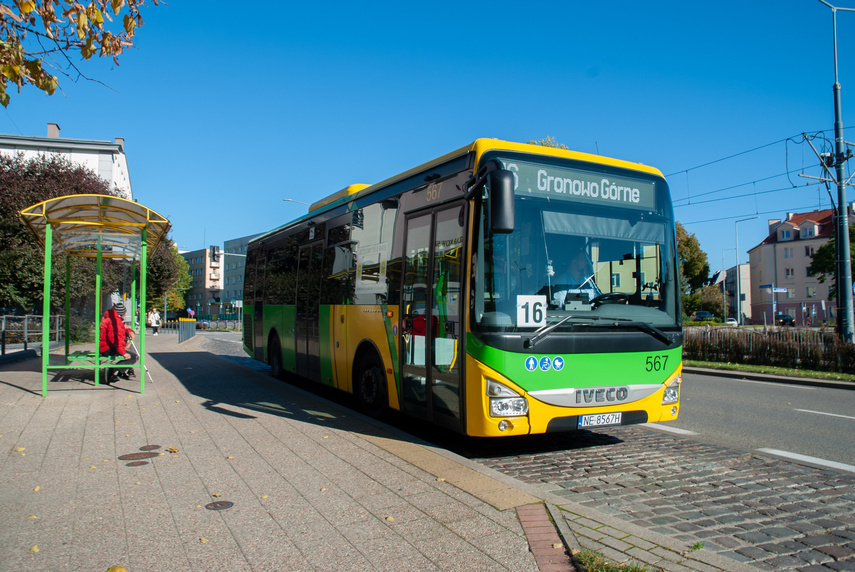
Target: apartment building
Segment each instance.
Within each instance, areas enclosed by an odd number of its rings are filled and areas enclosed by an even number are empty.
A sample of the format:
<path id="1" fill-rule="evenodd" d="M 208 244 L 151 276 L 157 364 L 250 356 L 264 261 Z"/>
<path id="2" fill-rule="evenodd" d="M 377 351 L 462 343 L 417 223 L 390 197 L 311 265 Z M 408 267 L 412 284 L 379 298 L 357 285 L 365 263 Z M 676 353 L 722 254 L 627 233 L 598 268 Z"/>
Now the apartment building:
<path id="1" fill-rule="evenodd" d="M 259 234 L 255 234 L 226 241 L 222 248 L 214 245 L 204 249 L 181 253 L 187 262 L 192 280 L 191 287 L 186 296 L 188 308 L 192 309 L 200 319 L 210 319 L 224 315 L 232 315 L 240 313 L 243 306 L 243 286 L 247 244 Z"/>
<path id="2" fill-rule="evenodd" d="M 185 298 L 189 309 L 193 310 L 198 319 L 209 319 L 213 315 L 219 315 L 222 306 L 220 293 L 221 273 L 220 250 L 218 246 L 213 246 L 209 248 L 180 253 L 187 261 L 192 282 Z"/>
<path id="3" fill-rule="evenodd" d="M 60 137 L 60 126 L 55 123 L 47 123 L 47 137 L 27 136 L 0 134 L 0 154 L 7 155 L 21 154 L 27 159 L 43 155 L 59 154 L 76 164 L 81 165 L 110 183 L 111 187 L 118 189 L 122 198 L 133 201 L 133 196 L 123 138 L 117 137 L 114 142 L 97 140 L 70 139 Z"/>
<path id="4" fill-rule="evenodd" d="M 221 257 L 223 272 L 223 293 L 222 300 L 228 313 L 239 313 L 243 305 L 243 285 L 245 270 L 247 244 L 261 234 L 256 234 L 225 241 Z"/>
<path id="5" fill-rule="evenodd" d="M 782 312 L 793 317 L 796 325 L 811 325 L 836 321 L 836 307 L 829 300 L 829 290 L 832 284 L 830 277 L 820 284 L 818 276 L 810 276 L 811 256 L 830 240 L 834 227 L 833 208 L 803 213 L 788 213 L 783 220 L 768 219 L 769 234 L 767 238 L 749 251 L 752 320 L 756 324 L 773 324 L 775 313 Z M 853 218 L 853 205 L 847 205 L 847 213 L 850 223 L 855 222 Z"/>

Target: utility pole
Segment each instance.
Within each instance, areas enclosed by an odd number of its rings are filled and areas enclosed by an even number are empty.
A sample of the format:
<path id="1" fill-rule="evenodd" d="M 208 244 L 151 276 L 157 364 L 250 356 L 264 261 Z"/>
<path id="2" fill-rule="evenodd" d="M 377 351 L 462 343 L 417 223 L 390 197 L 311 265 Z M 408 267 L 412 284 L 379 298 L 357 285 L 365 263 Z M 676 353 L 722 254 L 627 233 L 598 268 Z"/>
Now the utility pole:
<path id="1" fill-rule="evenodd" d="M 737 317 L 736 317 L 738 326 L 742 326 L 742 311 L 741 288 L 741 280 L 740 263 L 738 241 L 738 223 L 759 218 L 756 216 L 742 219 L 735 221 L 736 254 L 736 291 L 737 295 L 736 297 Z"/>
<path id="2" fill-rule="evenodd" d="M 834 73 L 835 81 L 833 86 L 835 119 L 834 123 L 835 145 L 834 163 L 838 193 L 836 224 L 837 252 L 837 289 L 839 334 L 842 340 L 848 343 L 855 341 L 855 327 L 853 313 L 853 283 L 852 279 L 846 192 L 845 165 L 851 154 L 847 153 L 843 137 L 841 97 L 841 87 L 838 76 L 837 37 L 836 15 L 838 10 L 855 12 L 853 8 L 839 8 L 832 5 L 825 0 L 818 1 L 832 9 L 833 22 Z"/>

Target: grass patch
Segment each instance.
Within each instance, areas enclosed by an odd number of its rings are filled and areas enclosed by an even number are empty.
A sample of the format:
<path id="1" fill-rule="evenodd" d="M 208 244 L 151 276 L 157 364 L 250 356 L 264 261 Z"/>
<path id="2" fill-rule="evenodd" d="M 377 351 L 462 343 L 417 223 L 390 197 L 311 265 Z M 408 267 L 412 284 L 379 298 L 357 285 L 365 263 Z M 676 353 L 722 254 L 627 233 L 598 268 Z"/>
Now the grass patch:
<path id="1" fill-rule="evenodd" d="M 836 372 L 828 372 L 797 369 L 773 366 L 766 366 L 746 364 L 739 364 L 727 362 L 714 362 L 694 360 L 684 360 L 683 365 L 689 367 L 700 367 L 704 368 L 743 371 L 753 373 L 761 373 L 793 377 L 801 377 L 830 380 L 855 381 L 855 375 Z"/>
<path id="2" fill-rule="evenodd" d="M 611 562 L 606 559 L 600 554 L 594 551 L 586 549 L 575 556 L 577 560 L 584 568 L 586 572 L 651 572 L 651 570 L 641 565 L 633 563 L 617 564 Z"/>

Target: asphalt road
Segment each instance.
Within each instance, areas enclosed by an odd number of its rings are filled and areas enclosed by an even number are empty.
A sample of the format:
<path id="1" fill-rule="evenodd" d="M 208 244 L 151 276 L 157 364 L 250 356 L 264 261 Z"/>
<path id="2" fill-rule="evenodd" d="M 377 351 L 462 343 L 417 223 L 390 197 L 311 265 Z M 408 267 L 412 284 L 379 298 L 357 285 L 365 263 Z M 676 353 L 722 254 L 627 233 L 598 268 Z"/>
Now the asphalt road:
<path id="1" fill-rule="evenodd" d="M 855 471 L 855 447 L 852 442 L 855 431 L 855 390 L 800 386 L 695 374 L 683 374 L 682 403 L 679 420 L 657 427 L 662 430 L 676 429 L 692 433 L 681 433 L 688 438 L 706 443 L 747 451 L 756 451 L 805 462 L 794 454 L 818 459 L 808 464 L 835 467 L 832 463 L 841 463 L 850 466 L 849 471 Z"/>
<path id="2" fill-rule="evenodd" d="M 681 414 L 678 421 L 654 425 L 657 430 L 681 435 L 691 440 L 748 452 L 754 452 L 795 461 L 813 466 L 855 472 L 855 447 L 852 442 L 855 431 L 855 390 L 802 386 L 693 374 L 683 374 Z M 240 332 L 206 332 L 197 333 L 215 342 L 220 354 L 245 357 L 240 345 Z"/>

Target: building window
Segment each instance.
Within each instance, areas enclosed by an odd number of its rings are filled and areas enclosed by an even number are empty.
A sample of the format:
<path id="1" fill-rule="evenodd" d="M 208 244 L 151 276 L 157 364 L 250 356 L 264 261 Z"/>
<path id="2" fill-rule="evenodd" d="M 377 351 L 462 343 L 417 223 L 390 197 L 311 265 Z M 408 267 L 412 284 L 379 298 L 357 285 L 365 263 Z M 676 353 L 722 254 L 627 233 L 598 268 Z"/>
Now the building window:
<path id="1" fill-rule="evenodd" d="M 815 253 L 815 248 L 811 246 L 805 246 L 805 256 L 813 256 Z"/>
<path id="2" fill-rule="evenodd" d="M 788 288 L 786 294 L 786 298 L 789 299 L 794 299 L 796 295 L 795 294 L 795 289 L 793 288 Z"/>
<path id="3" fill-rule="evenodd" d="M 781 238 L 787 240 L 791 238 L 791 231 L 789 230 L 782 230 L 781 233 Z"/>
<path id="4" fill-rule="evenodd" d="M 807 286 L 806 289 L 806 297 L 809 298 L 816 298 L 816 287 L 812 286 Z"/>
<path id="5" fill-rule="evenodd" d="M 618 273 L 613 273 L 611 276 L 611 285 L 613 289 L 616 288 L 620 288 L 621 282 L 620 278 L 621 278 L 620 274 Z"/>
<path id="6" fill-rule="evenodd" d="M 792 268 L 786 268 L 785 271 L 785 278 L 794 278 L 794 269 Z"/>
<path id="7" fill-rule="evenodd" d="M 791 247 L 787 247 L 785 248 L 784 249 L 784 259 L 788 259 L 793 257 L 793 248 Z"/>
<path id="8" fill-rule="evenodd" d="M 806 277 L 810 277 L 811 276 L 810 267 L 806 267 Z"/>

